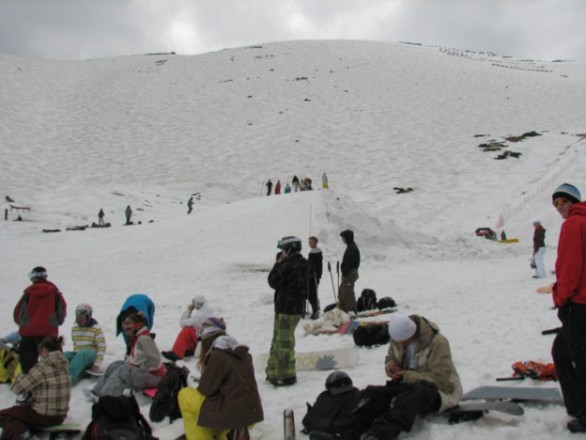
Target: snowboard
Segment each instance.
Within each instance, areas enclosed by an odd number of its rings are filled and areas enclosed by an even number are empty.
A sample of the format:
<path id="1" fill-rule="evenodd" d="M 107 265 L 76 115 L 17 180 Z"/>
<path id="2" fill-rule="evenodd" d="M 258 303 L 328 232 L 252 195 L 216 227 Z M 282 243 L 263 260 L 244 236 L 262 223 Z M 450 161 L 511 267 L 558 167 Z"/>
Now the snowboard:
<path id="1" fill-rule="evenodd" d="M 86 371 L 85 369 L 83 374 L 84 374 L 91 377 L 99 377 L 103 376 L 105 371 L 104 370 L 94 371 L 87 369 Z"/>
<path id="2" fill-rule="evenodd" d="M 313 370 L 326 370 L 348 368 L 354 368 L 358 363 L 360 358 L 358 350 L 354 347 L 344 348 L 307 352 L 295 352 L 296 366 L 296 370 L 310 371 Z M 264 353 L 257 356 L 254 361 L 256 370 L 264 370 L 266 366 L 269 357 L 269 353 Z"/>
<path id="3" fill-rule="evenodd" d="M 368 310 L 355 313 L 351 312 L 349 314 L 351 319 L 353 320 L 361 318 L 365 318 L 369 317 L 378 316 L 385 314 L 389 314 L 397 311 L 396 307 L 393 308 L 377 309 Z"/>
<path id="4" fill-rule="evenodd" d="M 463 395 L 462 400 L 513 401 L 518 401 L 548 403 L 563 404 L 563 399 L 561 393 L 557 388 L 545 387 L 512 387 L 490 386 L 483 386 L 472 390 Z"/>
<path id="5" fill-rule="evenodd" d="M 476 420 L 480 418 L 486 413 L 490 411 L 500 412 L 511 415 L 520 416 L 524 414 L 524 411 L 522 407 L 516 403 L 505 401 L 490 401 L 486 402 L 473 402 L 461 403 L 460 405 L 450 409 L 444 413 L 448 418 L 449 424 L 454 424 L 469 421 Z"/>
<path id="6" fill-rule="evenodd" d="M 74 423 L 63 423 L 65 424 L 56 425 L 45 428 L 38 430 L 38 432 L 49 432 L 49 440 L 52 440 L 64 437 L 69 438 L 81 434 L 82 430 L 80 424 Z"/>

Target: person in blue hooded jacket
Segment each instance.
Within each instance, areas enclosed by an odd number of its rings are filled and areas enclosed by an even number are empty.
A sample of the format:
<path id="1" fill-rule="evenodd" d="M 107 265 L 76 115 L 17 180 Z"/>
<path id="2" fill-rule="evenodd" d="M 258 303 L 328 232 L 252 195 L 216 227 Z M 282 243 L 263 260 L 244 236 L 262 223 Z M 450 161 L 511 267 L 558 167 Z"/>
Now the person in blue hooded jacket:
<path id="1" fill-rule="evenodd" d="M 125 318 L 138 312 L 143 312 L 146 320 L 146 326 L 150 331 L 154 325 L 155 306 L 152 300 L 147 295 L 140 293 L 136 293 L 129 296 L 124 303 L 116 320 L 116 336 L 122 333 L 124 339 L 127 347 L 127 355 L 130 354 L 130 342 L 125 332 L 124 333 L 123 323 Z"/>

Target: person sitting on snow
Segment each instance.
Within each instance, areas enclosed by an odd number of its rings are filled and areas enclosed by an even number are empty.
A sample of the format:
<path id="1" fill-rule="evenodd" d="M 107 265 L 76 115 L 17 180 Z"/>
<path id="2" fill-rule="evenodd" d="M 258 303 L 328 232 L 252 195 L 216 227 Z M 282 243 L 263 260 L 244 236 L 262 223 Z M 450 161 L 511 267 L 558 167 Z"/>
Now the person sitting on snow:
<path id="1" fill-rule="evenodd" d="M 179 392 L 177 400 L 183 418 L 184 430 L 187 440 L 196 440 L 217 438 L 222 439 L 228 438 L 243 439 L 250 438 L 248 431 L 252 425 L 261 422 L 264 418 L 262 405 L 255 377 L 253 362 L 247 346 L 239 344 L 233 337 L 226 335 L 226 324 L 221 318 L 211 317 L 202 324 L 199 330 L 201 345 L 198 363 L 201 375 L 197 388 L 185 387 Z"/>
<path id="2" fill-rule="evenodd" d="M 76 322 L 72 328 L 71 333 L 73 344 L 73 351 L 64 352 L 64 355 L 69 362 L 69 372 L 73 385 L 78 382 L 83 372 L 88 369 L 95 373 L 99 373 L 106 349 L 106 343 L 103 332 L 97 321 L 93 317 L 93 308 L 88 304 L 79 304 L 76 308 L 75 312 Z"/>
<path id="3" fill-rule="evenodd" d="M 138 312 L 142 312 L 146 320 L 146 325 L 150 331 L 152 328 L 154 323 L 155 307 L 154 303 L 147 295 L 140 293 L 135 293 L 128 297 L 121 308 L 116 320 L 116 336 L 122 333 L 124 339 L 127 347 L 126 355 L 129 355 L 131 347 L 130 342 L 123 327 L 123 323 L 126 317 L 130 316 Z"/>
<path id="4" fill-rule="evenodd" d="M 197 346 L 198 341 L 197 334 L 197 330 L 207 318 L 213 316 L 213 312 L 207 303 L 206 298 L 202 295 L 196 295 L 181 316 L 180 322 L 181 330 L 177 336 L 175 342 L 171 351 L 162 351 L 162 356 L 174 362 L 182 359 L 186 356 L 193 355 Z"/>

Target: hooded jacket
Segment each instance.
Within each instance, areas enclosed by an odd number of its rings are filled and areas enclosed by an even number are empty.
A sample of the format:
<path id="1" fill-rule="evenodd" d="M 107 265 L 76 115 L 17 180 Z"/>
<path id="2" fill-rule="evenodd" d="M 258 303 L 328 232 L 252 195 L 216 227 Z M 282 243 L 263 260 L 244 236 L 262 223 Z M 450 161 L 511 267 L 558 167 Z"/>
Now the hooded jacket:
<path id="1" fill-rule="evenodd" d="M 145 314 L 146 323 L 148 328 L 151 329 L 154 323 L 155 307 L 153 302 L 147 295 L 140 293 L 135 293 L 128 297 L 123 305 L 117 318 L 116 327 L 116 335 L 123 333 L 125 338 L 126 338 L 124 333 L 122 324 L 125 318 L 124 313 L 131 307 L 137 311 Z"/>
<path id="2" fill-rule="evenodd" d="M 232 428 L 243 428 L 262 421 L 264 418 L 261 400 L 258 391 L 252 359 L 247 346 L 237 345 L 236 341 L 230 336 L 220 336 L 214 341 L 214 345 L 205 364 L 199 384 L 198 389 L 206 397 L 202 405 L 197 424 L 215 430 L 222 430 Z"/>
<path id="3" fill-rule="evenodd" d="M 66 314 L 66 303 L 59 289 L 52 283 L 46 280 L 39 280 L 26 288 L 21 298 L 16 305 L 13 314 L 14 321 L 19 327 L 19 334 L 24 337 L 33 337 L 54 336 L 58 336 L 58 328 L 64 321 Z"/>
<path id="4" fill-rule="evenodd" d="M 342 276 L 346 276 L 353 270 L 359 268 L 360 264 L 360 252 L 354 240 L 354 235 L 353 231 L 349 230 L 343 230 L 340 234 L 346 241 L 347 248 L 344 253 L 341 265 Z"/>
<path id="5" fill-rule="evenodd" d="M 166 372 L 166 368 L 162 361 L 160 353 L 147 327 L 143 327 L 137 331 L 135 335 L 131 340 L 131 351 L 127 361 L 131 365 L 141 369 L 142 370 L 147 371 L 156 376 L 164 376 Z"/>
<path id="6" fill-rule="evenodd" d="M 557 258 L 555 266 L 556 276 L 556 282 L 553 287 L 553 300 L 556 307 L 561 307 L 565 305 L 569 302 L 580 304 L 586 304 L 586 202 L 571 205 L 567 219 L 562 224 L 559 237 Z"/>
<path id="7" fill-rule="evenodd" d="M 440 412 L 458 405 L 463 391 L 459 376 L 453 362 L 448 340 L 439 333 L 439 327 L 434 323 L 418 315 L 409 316 L 417 325 L 416 335 L 417 347 L 415 358 L 416 367 L 412 370 L 407 369 L 406 349 L 399 342 L 391 341 L 385 360 L 385 364 L 393 361 L 402 366 L 403 372 L 403 383 L 415 383 L 419 381 L 424 381 L 434 384 L 438 389 L 441 399 Z"/>
<path id="8" fill-rule="evenodd" d="M 301 315 L 303 314 L 307 297 L 309 277 L 309 266 L 306 259 L 299 253 L 295 253 L 282 262 L 276 262 L 268 276 L 268 283 L 271 288 L 275 289 L 274 300 L 275 313 L 284 314 Z"/>
<path id="9" fill-rule="evenodd" d="M 32 396 L 32 407 L 39 414 L 49 416 L 66 416 L 68 412 L 71 394 L 72 383 L 69 374 L 68 363 L 66 359 L 60 351 L 51 351 L 46 358 L 41 358 L 37 364 L 26 374 L 18 376 L 12 386 L 12 390 L 17 394 L 30 392 Z"/>

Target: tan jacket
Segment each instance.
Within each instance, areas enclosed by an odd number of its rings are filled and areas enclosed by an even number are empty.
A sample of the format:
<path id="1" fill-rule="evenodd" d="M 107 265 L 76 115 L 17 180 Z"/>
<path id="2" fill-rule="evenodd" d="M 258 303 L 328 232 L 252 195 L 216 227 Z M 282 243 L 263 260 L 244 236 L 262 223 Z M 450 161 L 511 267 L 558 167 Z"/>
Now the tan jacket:
<path id="1" fill-rule="evenodd" d="M 404 370 L 403 383 L 414 383 L 418 381 L 427 381 L 437 386 L 441 397 L 441 405 L 439 413 L 457 405 L 462 395 L 462 387 L 459 376 L 453 362 L 448 340 L 440 333 L 437 325 L 423 317 L 416 315 L 409 316 L 418 325 L 416 334 L 418 346 L 415 356 L 416 362 L 415 370 L 407 370 L 405 350 L 401 344 L 391 341 L 387 355 L 385 359 L 385 364 L 394 361 L 401 365 Z"/>
<path id="2" fill-rule="evenodd" d="M 232 348 L 223 349 L 213 348 L 203 370 L 198 389 L 205 397 L 197 422 L 198 425 L 217 430 L 236 428 L 242 428 L 262 421 L 264 416 L 253 368 L 252 358 L 246 346 L 237 345 Z"/>

